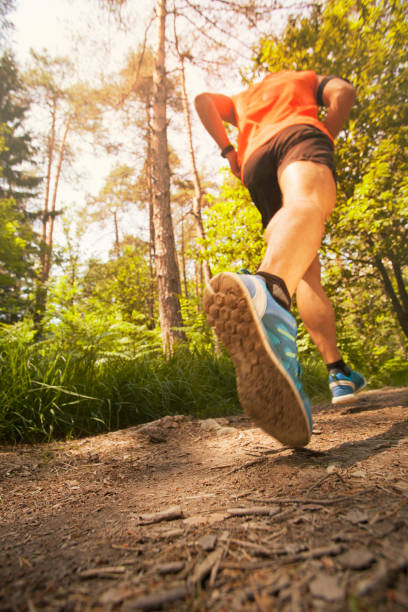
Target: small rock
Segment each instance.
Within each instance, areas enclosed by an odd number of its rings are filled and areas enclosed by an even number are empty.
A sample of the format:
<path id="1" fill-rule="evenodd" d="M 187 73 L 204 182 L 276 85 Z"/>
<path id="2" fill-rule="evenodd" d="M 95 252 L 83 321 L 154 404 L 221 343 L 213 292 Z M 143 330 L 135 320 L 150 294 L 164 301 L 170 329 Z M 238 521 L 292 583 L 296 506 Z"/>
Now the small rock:
<path id="1" fill-rule="evenodd" d="M 219 435 L 225 435 L 227 434 L 236 433 L 236 429 L 232 427 L 227 426 L 223 426 L 216 430 L 216 434 Z"/>
<path id="2" fill-rule="evenodd" d="M 354 524 L 364 523 L 368 522 L 368 514 L 367 512 L 354 509 L 355 510 L 350 510 L 345 516 L 344 518 Z"/>
<path id="3" fill-rule="evenodd" d="M 203 536 L 199 539 L 197 543 L 202 549 L 206 551 L 210 551 L 214 550 L 215 547 L 217 542 L 217 536 L 213 534 L 208 534 Z"/>
<path id="4" fill-rule="evenodd" d="M 362 470 L 358 470 L 351 472 L 351 474 L 350 475 L 355 478 L 366 478 L 366 472 Z"/>
<path id="5" fill-rule="evenodd" d="M 361 547 L 362 548 L 351 549 L 339 556 L 338 559 L 343 568 L 354 569 L 364 569 L 369 567 L 375 560 L 374 556 L 369 549 Z"/>
<path id="6" fill-rule="evenodd" d="M 221 425 L 214 419 L 207 419 L 203 421 L 200 424 L 201 429 L 205 430 L 206 431 L 216 431 L 220 429 Z"/>
<path id="7" fill-rule="evenodd" d="M 168 429 L 174 428 L 178 428 L 180 423 L 176 420 L 175 416 L 169 415 L 168 415 L 156 422 L 165 428 Z"/>
<path id="8" fill-rule="evenodd" d="M 345 594 L 344 587 L 341 586 L 337 577 L 321 573 L 310 583 L 310 591 L 313 596 L 328 601 L 337 601 L 343 599 Z"/>
<path id="9" fill-rule="evenodd" d="M 335 464 L 331 464 L 327 467 L 326 472 L 329 474 L 335 473 L 335 472 L 339 471 L 339 466 L 338 466 Z"/>
<path id="10" fill-rule="evenodd" d="M 149 423 L 142 426 L 138 429 L 138 433 L 147 438 L 150 442 L 155 443 L 161 443 L 167 441 L 168 434 L 164 429 L 155 425 Z"/>

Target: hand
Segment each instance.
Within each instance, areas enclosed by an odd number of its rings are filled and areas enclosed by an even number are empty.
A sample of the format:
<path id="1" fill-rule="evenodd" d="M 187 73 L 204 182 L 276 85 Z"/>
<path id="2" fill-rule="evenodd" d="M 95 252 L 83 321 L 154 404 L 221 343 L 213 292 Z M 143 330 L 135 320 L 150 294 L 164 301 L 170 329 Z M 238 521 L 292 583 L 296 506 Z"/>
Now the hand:
<path id="1" fill-rule="evenodd" d="M 226 157 L 229 163 L 231 171 L 236 177 L 240 179 L 241 178 L 241 174 L 240 167 L 238 161 L 237 151 L 236 150 L 232 150 L 232 151 L 228 153 Z"/>

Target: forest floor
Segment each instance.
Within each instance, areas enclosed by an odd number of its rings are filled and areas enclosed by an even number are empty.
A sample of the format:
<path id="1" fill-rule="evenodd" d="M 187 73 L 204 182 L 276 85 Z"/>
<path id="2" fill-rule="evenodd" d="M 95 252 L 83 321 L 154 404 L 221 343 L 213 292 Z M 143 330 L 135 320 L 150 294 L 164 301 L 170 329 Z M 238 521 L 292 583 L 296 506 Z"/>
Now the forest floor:
<path id="1" fill-rule="evenodd" d="M 132 610 L 223 611 L 315 610 L 320 611 L 408 610 L 408 388 L 389 388 L 362 393 L 357 403 L 339 408 L 323 404 L 314 407 L 315 432 L 309 446 L 301 451 L 284 448 L 253 425 L 243 416 L 197 421 L 183 416 L 163 418 L 150 424 L 76 441 L 0 448 L 0 611 L 128 611 Z"/>

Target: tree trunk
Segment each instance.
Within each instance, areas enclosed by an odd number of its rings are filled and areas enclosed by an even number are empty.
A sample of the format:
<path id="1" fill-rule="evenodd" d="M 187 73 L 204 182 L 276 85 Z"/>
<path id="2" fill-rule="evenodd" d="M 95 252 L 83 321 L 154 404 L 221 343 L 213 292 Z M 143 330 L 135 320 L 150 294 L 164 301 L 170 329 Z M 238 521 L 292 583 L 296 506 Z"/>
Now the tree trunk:
<path id="1" fill-rule="evenodd" d="M 382 278 L 384 286 L 386 293 L 390 298 L 397 316 L 398 320 L 405 335 L 408 337 L 408 312 L 406 312 L 402 306 L 394 289 L 386 268 L 383 262 L 380 257 L 376 257 L 375 262 L 378 269 Z"/>
<path id="2" fill-rule="evenodd" d="M 54 98 L 51 113 L 51 129 L 49 139 L 48 151 L 47 174 L 42 219 L 42 241 L 44 248 L 47 240 L 47 227 L 49 216 L 48 217 L 49 203 L 49 197 L 51 181 L 51 174 L 55 144 L 56 107 L 56 101 Z M 43 268 L 43 261 L 42 259 L 42 270 Z"/>
<path id="3" fill-rule="evenodd" d="M 155 249 L 154 245 L 155 241 L 153 217 L 153 195 L 152 172 L 153 159 L 152 154 L 152 135 L 151 112 L 151 104 L 149 99 L 146 103 L 146 118 L 147 130 L 146 134 L 147 144 L 146 169 L 146 174 L 148 197 L 149 231 L 149 273 L 150 277 L 148 303 L 148 309 L 150 322 L 149 325 L 150 330 L 155 328 L 154 309 L 156 283 L 155 278 L 154 262 L 155 254 Z"/>
<path id="4" fill-rule="evenodd" d="M 71 118 L 69 115 L 65 128 L 59 151 L 57 168 L 55 177 L 52 201 L 50 213 L 48 232 L 46 240 L 47 247 L 44 262 L 42 274 L 42 282 L 45 283 L 48 281 L 50 273 L 53 245 L 53 234 L 56 212 L 56 208 L 57 196 L 65 150 L 66 142 L 71 122 Z"/>
<path id="5" fill-rule="evenodd" d="M 56 98 L 52 99 L 51 120 L 51 126 L 48 147 L 47 173 L 42 216 L 41 248 L 40 255 L 40 261 L 39 282 L 36 290 L 35 305 L 35 309 L 33 317 L 34 325 L 38 335 L 41 333 L 42 322 L 46 306 L 47 296 L 47 291 L 46 282 L 48 278 L 47 271 L 47 267 L 49 270 L 49 262 L 50 258 L 49 247 L 47 243 L 48 226 L 50 218 L 49 207 L 49 200 L 51 184 L 51 176 L 54 157 L 55 143 L 56 111 L 57 107 Z"/>
<path id="6" fill-rule="evenodd" d="M 117 211 L 118 210 L 114 209 L 112 215 L 113 213 L 114 234 L 115 234 L 114 249 L 116 257 L 119 258 L 120 254 L 120 246 L 119 233 L 119 229 L 117 215 Z"/>
<path id="7" fill-rule="evenodd" d="M 408 317 L 408 295 L 406 287 L 404 281 L 403 275 L 400 264 L 392 257 L 391 261 L 396 280 L 397 281 L 398 293 L 403 306 L 404 310 Z"/>
<path id="8" fill-rule="evenodd" d="M 184 221 L 184 214 L 181 219 L 181 254 L 182 272 L 184 289 L 185 297 L 188 298 L 189 296 L 188 292 L 188 288 L 186 268 L 185 242 Z"/>
<path id="9" fill-rule="evenodd" d="M 187 95 L 185 73 L 185 64 L 184 66 L 185 57 L 179 50 L 176 28 L 176 17 L 174 14 L 174 33 L 176 49 L 180 62 L 180 67 L 182 91 L 182 99 L 185 121 L 187 130 L 189 155 L 192 169 L 194 190 L 193 205 L 192 212 L 197 236 L 200 241 L 204 240 L 205 236 L 201 210 L 202 206 L 202 189 L 197 167 L 193 144 L 191 118 L 190 109 Z M 208 284 L 211 278 L 211 270 L 208 262 L 204 258 L 200 262 L 200 266 L 202 270 L 200 276 L 204 277 L 204 281 Z M 198 246 L 198 252 L 200 256 L 204 248 L 200 243 Z"/>
<path id="10" fill-rule="evenodd" d="M 168 159 L 166 101 L 165 54 L 165 36 L 166 0 L 159 0 L 157 5 L 158 13 L 158 34 L 153 81 L 153 119 L 152 148 L 154 157 L 153 174 L 153 218 L 155 237 L 155 257 L 159 310 L 163 347 L 166 354 L 171 354 L 175 343 L 186 338 L 181 329 L 182 325 L 179 297 L 181 292 L 179 271 L 177 261 L 170 203 L 170 175 Z"/>

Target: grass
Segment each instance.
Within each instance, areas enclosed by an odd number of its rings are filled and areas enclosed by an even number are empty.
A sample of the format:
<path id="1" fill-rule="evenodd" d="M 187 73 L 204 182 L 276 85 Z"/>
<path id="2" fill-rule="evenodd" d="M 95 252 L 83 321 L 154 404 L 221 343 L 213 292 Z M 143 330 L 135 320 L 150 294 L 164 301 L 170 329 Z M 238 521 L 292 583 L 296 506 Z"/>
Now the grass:
<path id="1" fill-rule="evenodd" d="M 0 440 L 10 443 L 44 441 L 76 437 L 110 431 L 156 419 L 169 414 L 186 414 L 202 418 L 228 415 L 240 412 L 236 391 L 234 369 L 227 354 L 217 355 L 209 348 L 195 349 L 180 348 L 167 361 L 159 351 L 152 351 L 132 357 L 125 353 L 100 351 L 96 345 L 84 345 L 79 348 L 61 349 L 53 339 L 35 343 L 30 335 L 20 332 L 17 327 L 2 331 L 0 338 Z M 325 366 L 317 355 L 302 356 L 305 389 L 314 404 L 330 398 Z M 387 363 L 368 380 L 376 386 L 408 384 L 407 363 Z"/>
<path id="2" fill-rule="evenodd" d="M 15 338 L 4 338 L 0 346 L 0 439 L 9 442 L 29 442 L 76 437 L 113 430 L 155 419 L 168 414 L 188 414 L 199 417 L 231 414 L 239 410 L 232 364 L 226 355 L 217 356 L 208 350 L 192 351 L 181 348 L 168 361 L 159 353 L 148 353 L 132 358 L 125 354 L 116 353 L 101 355 L 95 347 L 63 352 L 49 342 L 44 343 L 22 342 Z"/>

